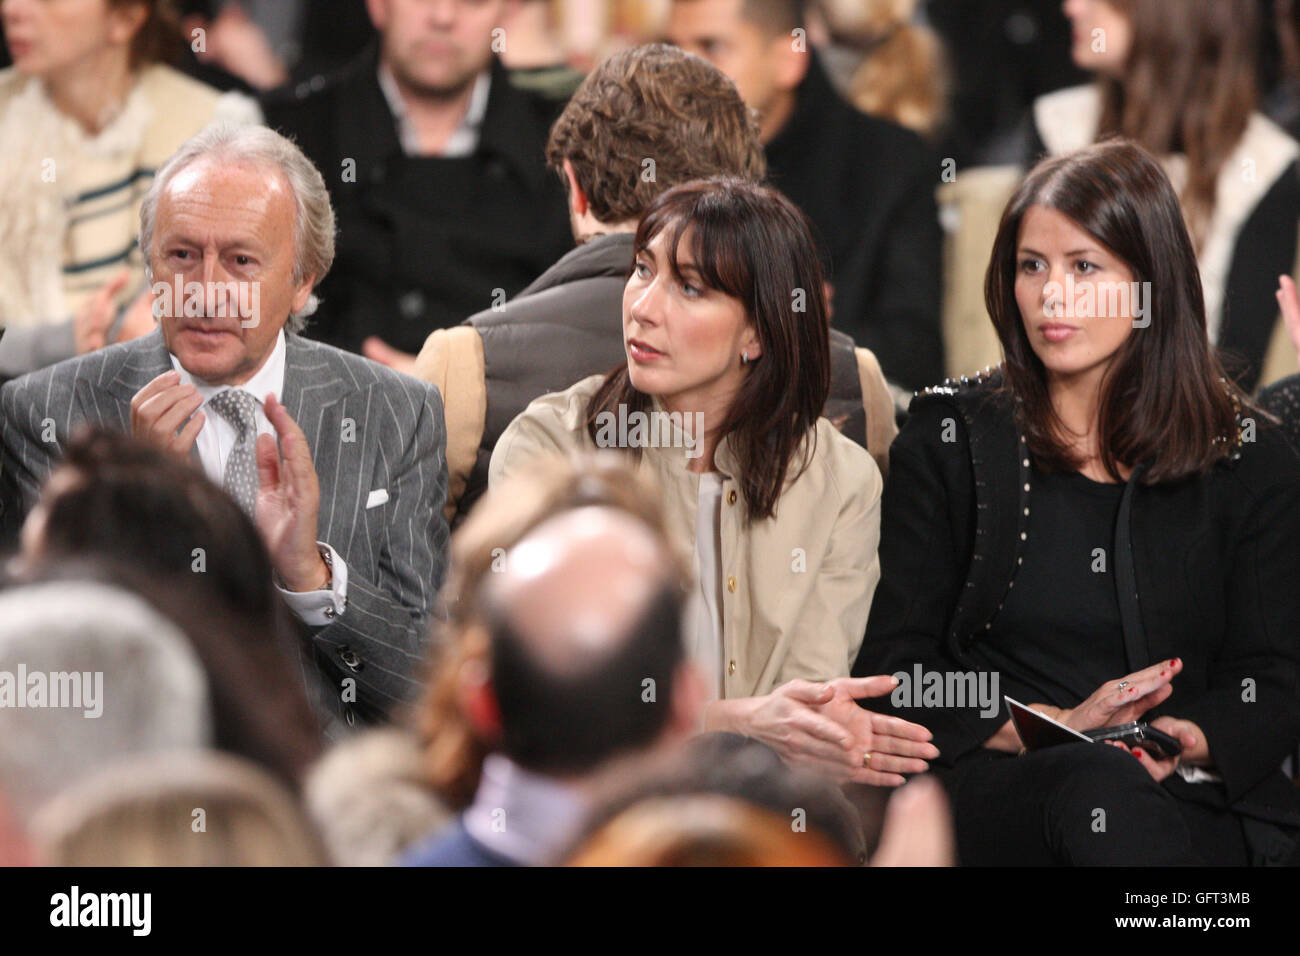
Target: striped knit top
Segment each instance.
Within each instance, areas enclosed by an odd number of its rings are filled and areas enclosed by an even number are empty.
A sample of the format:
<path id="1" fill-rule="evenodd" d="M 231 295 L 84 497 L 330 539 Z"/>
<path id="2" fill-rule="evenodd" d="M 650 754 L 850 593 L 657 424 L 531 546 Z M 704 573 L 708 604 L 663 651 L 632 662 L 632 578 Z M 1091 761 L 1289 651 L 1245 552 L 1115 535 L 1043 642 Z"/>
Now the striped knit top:
<path id="1" fill-rule="evenodd" d="M 39 79 L 22 76 L 12 69 L 0 72 L 0 226 L 0 322 L 9 327 L 67 322 L 96 290 L 125 267 L 138 271 L 139 280 L 128 283 L 118 302 L 123 306 L 144 288 L 143 261 L 136 246 L 140 202 L 158 168 L 187 139 L 212 121 L 261 122 L 256 103 L 236 93 L 222 94 L 164 65 L 151 65 L 141 71 L 118 116 L 93 136 L 54 107 Z"/>

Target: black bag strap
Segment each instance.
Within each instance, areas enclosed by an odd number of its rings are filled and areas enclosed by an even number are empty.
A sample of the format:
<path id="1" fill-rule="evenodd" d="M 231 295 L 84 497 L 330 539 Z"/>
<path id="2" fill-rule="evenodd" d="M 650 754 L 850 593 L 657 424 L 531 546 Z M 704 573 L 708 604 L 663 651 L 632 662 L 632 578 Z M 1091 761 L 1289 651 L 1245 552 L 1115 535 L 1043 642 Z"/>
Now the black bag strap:
<path id="1" fill-rule="evenodd" d="M 1126 655 L 1130 672 L 1147 667 L 1150 661 L 1150 654 L 1143 624 L 1137 586 L 1132 537 L 1132 501 L 1140 476 L 1147 469 L 1144 463 L 1134 469 L 1123 492 L 1117 514 L 1114 541 L 1115 584 Z"/>

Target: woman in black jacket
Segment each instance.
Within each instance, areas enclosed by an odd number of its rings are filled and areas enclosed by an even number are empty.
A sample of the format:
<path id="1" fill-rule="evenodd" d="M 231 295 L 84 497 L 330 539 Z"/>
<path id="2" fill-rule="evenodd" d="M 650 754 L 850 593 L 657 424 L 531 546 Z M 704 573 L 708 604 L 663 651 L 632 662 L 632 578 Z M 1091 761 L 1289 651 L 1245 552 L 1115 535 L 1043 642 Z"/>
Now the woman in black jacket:
<path id="1" fill-rule="evenodd" d="M 1043 162 L 1030 173 L 1004 212 L 986 279 L 986 297 L 1006 358 L 998 372 L 929 390 L 914 400 L 907 424 L 894 443 L 882 514 L 882 574 L 854 674 L 896 673 L 901 684 L 892 696 L 871 704 L 931 728 L 952 803 L 964 863 L 1262 863 L 1286 856 L 1300 801 L 1279 768 L 1300 735 L 1300 461 L 1281 435 L 1225 378 L 1209 346 L 1197 261 L 1172 187 L 1154 157 L 1129 142 L 1112 141 Z M 1182 756 L 1163 760 L 1124 747 L 1079 743 L 1023 754 L 1001 695 L 1013 697 L 1080 731 L 1143 719 L 1181 740 Z"/>

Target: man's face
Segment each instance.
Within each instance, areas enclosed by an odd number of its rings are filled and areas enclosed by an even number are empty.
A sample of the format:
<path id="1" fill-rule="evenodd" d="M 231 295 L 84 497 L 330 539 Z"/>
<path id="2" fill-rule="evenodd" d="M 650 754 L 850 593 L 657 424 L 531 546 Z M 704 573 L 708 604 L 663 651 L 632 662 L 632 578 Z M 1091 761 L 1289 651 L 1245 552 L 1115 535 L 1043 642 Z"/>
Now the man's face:
<path id="1" fill-rule="evenodd" d="M 316 277 L 294 278 L 296 205 L 291 187 L 281 172 L 273 167 L 199 159 L 176 174 L 159 197 L 150 256 L 156 308 L 166 345 L 189 373 L 211 384 L 238 385 L 248 380 L 263 365 L 291 311 L 304 309 Z M 202 285 L 204 296 L 190 295 Z"/>
<path id="2" fill-rule="evenodd" d="M 774 42 L 789 43 L 789 37 L 772 37 L 741 15 L 743 0 L 673 0 L 667 31 L 667 41 L 689 53 L 694 53 L 709 61 L 733 81 L 746 104 L 761 115 L 768 111 L 772 102 L 780 92 L 774 58 L 769 48 Z"/>
<path id="3" fill-rule="evenodd" d="M 501 25 L 508 4 L 506 0 L 367 0 L 371 18 L 382 37 L 382 58 L 400 82 L 428 96 L 449 96 L 460 92 L 490 64 L 493 48 L 493 30 Z"/>

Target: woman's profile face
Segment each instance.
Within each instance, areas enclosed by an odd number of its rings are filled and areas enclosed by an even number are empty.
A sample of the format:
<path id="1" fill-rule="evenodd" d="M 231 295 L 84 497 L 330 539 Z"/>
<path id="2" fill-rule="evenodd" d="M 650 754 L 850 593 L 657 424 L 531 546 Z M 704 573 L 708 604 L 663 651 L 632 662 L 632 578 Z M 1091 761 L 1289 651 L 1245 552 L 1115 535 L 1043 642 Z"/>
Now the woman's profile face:
<path id="1" fill-rule="evenodd" d="M 677 276 L 671 266 L 669 244 L 671 227 L 661 230 L 638 255 L 623 295 L 623 332 L 631 384 L 640 392 L 659 397 L 669 410 L 698 411 L 727 408 L 749 372 L 740 361 L 744 350 L 752 362 L 760 358 L 760 342 L 740 300 L 705 286 L 690 256 L 691 232 L 688 228 L 677 249 Z M 719 423 L 706 421 L 706 427 L 713 428 Z"/>
<path id="2" fill-rule="evenodd" d="M 1135 283 L 1133 273 L 1123 261 L 1077 223 L 1057 210 L 1034 204 L 1027 211 L 1021 223 L 1016 262 L 1015 297 L 1030 345 L 1047 370 L 1049 380 L 1066 380 L 1103 372 L 1130 334 L 1141 334 L 1150 316 L 1149 283 Z"/>
<path id="3" fill-rule="evenodd" d="M 1122 74 L 1132 43 L 1132 24 L 1127 16 L 1106 0 L 1064 0 L 1063 9 L 1072 26 L 1072 59 L 1080 69 L 1115 76 Z"/>
<path id="4" fill-rule="evenodd" d="M 131 5 L 111 10 L 109 0 L 0 0 L 0 13 L 14 66 L 21 74 L 46 78 L 56 76 L 80 63 L 89 62 L 115 48 L 124 53 L 142 19 L 143 5 L 136 9 Z"/>

